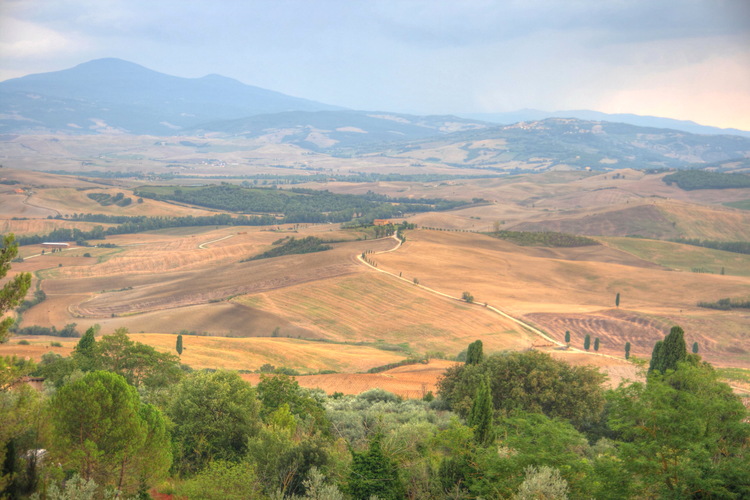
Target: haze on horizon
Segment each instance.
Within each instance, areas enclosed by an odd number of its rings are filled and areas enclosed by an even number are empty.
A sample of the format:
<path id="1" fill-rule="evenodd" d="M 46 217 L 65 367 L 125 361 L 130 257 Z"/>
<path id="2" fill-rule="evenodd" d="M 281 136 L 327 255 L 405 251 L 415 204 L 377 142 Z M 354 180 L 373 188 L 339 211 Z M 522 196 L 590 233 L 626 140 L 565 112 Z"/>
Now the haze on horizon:
<path id="1" fill-rule="evenodd" d="M 349 108 L 427 114 L 492 113 L 529 108 L 547 110 L 589 109 L 610 113 L 629 113 L 690 120 L 706 125 L 750 130 L 750 3 L 745 0 L 696 0 L 566 1 L 544 0 L 496 2 L 487 0 L 451 1 L 388 0 L 365 2 L 341 0 L 185 1 L 103 0 L 4 0 L 0 5 L 0 80 L 68 68 L 93 59 L 115 56 L 164 73 L 190 78 L 215 73 L 270 90 Z"/>

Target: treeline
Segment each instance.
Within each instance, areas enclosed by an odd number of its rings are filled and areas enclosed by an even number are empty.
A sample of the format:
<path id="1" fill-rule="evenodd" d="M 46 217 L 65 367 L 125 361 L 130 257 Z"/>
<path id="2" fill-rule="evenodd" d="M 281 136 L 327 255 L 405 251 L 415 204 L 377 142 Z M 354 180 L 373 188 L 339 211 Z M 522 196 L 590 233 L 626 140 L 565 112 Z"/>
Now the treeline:
<path id="1" fill-rule="evenodd" d="M 744 241 L 723 241 L 707 240 L 693 239 L 678 238 L 668 240 L 677 243 L 690 245 L 736 253 L 746 254 L 750 254 L 750 242 Z"/>
<path id="2" fill-rule="evenodd" d="M 333 247 L 319 238 L 313 236 L 309 236 L 298 240 L 292 236 L 273 243 L 277 246 L 267 251 L 240 261 L 245 262 L 294 254 L 304 254 L 318 252 L 328 250 Z"/>
<path id="3" fill-rule="evenodd" d="M 23 336 L 47 336 L 70 337 L 76 338 L 81 336 L 80 332 L 76 329 L 76 323 L 71 323 L 65 325 L 62 329 L 58 330 L 55 326 L 50 327 L 34 326 L 23 327 L 23 328 L 16 327 L 10 328 L 14 335 Z"/>
<path id="4" fill-rule="evenodd" d="M 113 196 L 107 193 L 90 193 L 86 196 L 103 206 L 118 205 L 116 206 L 124 207 L 128 206 L 132 203 L 132 199 L 129 197 L 125 197 L 123 193 L 118 193 Z"/>
<path id="5" fill-rule="evenodd" d="M 702 170 L 683 170 L 664 176 L 662 180 L 669 185 L 675 184 L 683 190 L 712 189 L 745 188 L 750 187 L 750 176 L 738 173 L 728 173 L 714 172 Z"/>
<path id="6" fill-rule="evenodd" d="M 697 355 L 672 356 L 674 341 L 666 339 L 656 358 L 666 360 L 650 370 L 643 382 L 626 383 L 611 391 L 603 388 L 604 375 L 590 367 L 574 367 L 538 351 L 503 352 L 485 356 L 477 342 L 466 362 L 446 371 L 435 400 L 427 390 L 421 400 L 405 400 L 378 388 L 354 396 L 304 389 L 290 376 L 263 374 L 254 387 L 232 371 L 192 371 L 180 365 L 178 358 L 130 340 L 124 331 L 96 338 L 89 329 L 68 358 L 50 352 L 38 363 L 0 358 L 0 496 L 23 499 L 37 492 L 40 498 L 100 498 L 109 496 L 147 498 L 153 486 L 161 494 L 193 499 L 295 499 L 512 498 L 600 499 L 681 498 L 749 498 L 750 425 L 744 404 Z M 40 393 L 14 382 L 27 372 L 43 377 L 49 390 Z M 195 349 L 187 338 L 184 349 Z"/>
<path id="7" fill-rule="evenodd" d="M 427 201 L 408 199 L 397 201 L 381 196 L 376 199 L 369 199 L 365 196 L 332 193 L 326 190 L 319 190 L 295 188 L 288 190 L 268 188 L 248 188 L 224 183 L 220 185 L 195 188 L 185 188 L 143 187 L 134 192 L 138 196 L 160 200 L 169 200 L 217 209 L 243 213 L 263 213 L 283 216 L 285 222 L 296 223 L 347 222 L 356 217 L 364 219 L 387 218 L 403 212 L 421 212 L 435 210 L 448 210 L 466 204 L 462 202 L 442 200 L 431 200 Z"/>
<path id="8" fill-rule="evenodd" d="M 713 302 L 709 302 L 703 301 L 696 303 L 700 307 L 721 310 L 744 309 L 750 309 L 750 300 L 734 300 L 730 298 L 723 298 Z"/>
<path id="9" fill-rule="evenodd" d="M 592 238 L 564 233 L 547 231 L 541 232 L 511 231 L 503 230 L 487 233 L 490 236 L 506 240 L 522 246 L 562 247 L 577 247 L 599 245 L 600 243 Z"/>

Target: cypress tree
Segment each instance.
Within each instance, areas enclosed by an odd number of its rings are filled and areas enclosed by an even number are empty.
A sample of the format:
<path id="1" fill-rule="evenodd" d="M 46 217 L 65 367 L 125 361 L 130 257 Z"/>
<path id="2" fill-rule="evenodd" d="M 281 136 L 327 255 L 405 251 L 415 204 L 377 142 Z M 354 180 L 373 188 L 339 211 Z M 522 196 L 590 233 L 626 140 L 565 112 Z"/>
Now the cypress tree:
<path id="1" fill-rule="evenodd" d="M 80 339 L 73 351 L 73 357 L 82 371 L 89 371 L 94 369 L 95 359 L 96 343 L 95 334 L 98 329 L 98 324 L 89 328 Z"/>
<path id="2" fill-rule="evenodd" d="M 656 343 L 652 356 L 651 362 L 649 366 L 649 372 L 656 370 L 663 372 L 667 370 L 676 370 L 678 363 L 687 359 L 687 350 L 684 338 L 684 332 L 682 328 L 678 326 L 674 326 L 664 340 Z"/>
<path id="3" fill-rule="evenodd" d="M 589 350 L 591 342 L 590 334 L 586 334 L 584 340 L 584 348 L 585 350 Z"/>
<path id="4" fill-rule="evenodd" d="M 571 339 L 570 332 L 567 330 L 566 329 L 565 336 L 565 342 L 569 344 L 570 342 L 570 337 Z"/>
<path id="5" fill-rule="evenodd" d="M 398 474 L 398 468 L 394 461 L 383 453 L 381 445 L 382 435 L 378 433 L 371 440 L 367 451 L 363 453 L 354 453 L 348 481 L 348 491 L 354 499 L 369 500 L 372 496 L 385 500 L 399 500 L 405 497 L 405 488 Z"/>
<path id="6" fill-rule="evenodd" d="M 626 360 L 629 359 L 630 355 L 631 346 L 630 342 L 626 342 L 625 347 L 625 358 Z"/>
<path id="7" fill-rule="evenodd" d="M 692 346 L 692 353 L 694 354 L 698 354 L 699 350 L 699 347 L 697 342 L 694 342 Z"/>
<path id="8" fill-rule="evenodd" d="M 480 445 L 486 446 L 491 444 L 495 441 L 495 436 L 493 426 L 493 406 L 491 394 L 489 376 L 485 376 L 477 389 L 473 404 L 469 415 L 468 422 L 469 426 L 473 427 L 475 441 Z"/>
<path id="9" fill-rule="evenodd" d="M 481 340 L 477 340 L 468 346 L 466 361 L 466 365 L 479 364 L 483 359 L 483 344 Z"/>
<path id="10" fill-rule="evenodd" d="M 180 355 L 182 354 L 183 350 L 183 338 L 181 334 L 178 334 L 176 342 L 176 352 Z"/>
<path id="11" fill-rule="evenodd" d="M 598 352 L 600 343 L 600 338 L 596 337 L 594 341 L 594 349 L 597 353 Z"/>
<path id="12" fill-rule="evenodd" d="M 616 295 L 615 301 L 616 307 L 618 307 L 619 309 L 620 301 L 620 295 L 619 291 Z"/>

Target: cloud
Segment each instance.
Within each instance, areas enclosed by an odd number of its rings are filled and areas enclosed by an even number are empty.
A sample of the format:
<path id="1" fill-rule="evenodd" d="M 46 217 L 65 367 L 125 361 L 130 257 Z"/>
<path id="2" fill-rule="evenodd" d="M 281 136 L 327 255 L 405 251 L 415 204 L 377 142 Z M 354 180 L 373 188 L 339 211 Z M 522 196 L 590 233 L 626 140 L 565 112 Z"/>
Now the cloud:
<path id="1" fill-rule="evenodd" d="M 0 53 L 4 59 L 17 60 L 23 60 L 29 58 L 46 58 L 61 53 L 81 50 L 85 45 L 80 39 L 74 36 L 66 35 L 49 28 L 17 19 L 5 17 L 0 20 L 1 29 L 0 34 Z"/>

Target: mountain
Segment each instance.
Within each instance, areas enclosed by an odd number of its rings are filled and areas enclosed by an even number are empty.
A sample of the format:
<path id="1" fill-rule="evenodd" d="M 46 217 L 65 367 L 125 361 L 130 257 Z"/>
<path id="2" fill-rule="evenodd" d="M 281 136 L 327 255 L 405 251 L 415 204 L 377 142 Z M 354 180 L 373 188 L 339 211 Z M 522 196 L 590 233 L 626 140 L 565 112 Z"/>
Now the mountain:
<path id="1" fill-rule="evenodd" d="M 288 143 L 315 150 L 327 150 L 386 143 L 408 141 L 443 135 L 460 131 L 474 130 L 488 127 L 492 124 L 459 118 L 454 116 L 420 116 L 388 112 L 346 111 L 300 111 L 257 115 L 239 119 L 208 123 L 184 130 L 188 134 L 199 135 L 207 134 L 234 137 L 257 138 L 266 137 L 275 142 Z"/>
<path id="2" fill-rule="evenodd" d="M 691 121 L 649 116 L 644 116 L 632 114 L 611 114 L 589 110 L 546 111 L 531 109 L 524 109 L 516 111 L 500 113 L 476 113 L 460 114 L 465 118 L 507 125 L 525 121 L 539 121 L 548 118 L 575 118 L 583 120 L 617 122 L 644 127 L 673 129 L 696 134 L 721 135 L 738 135 L 750 138 L 750 131 L 728 128 L 726 129 L 702 125 Z"/>
<path id="3" fill-rule="evenodd" d="M 192 79 L 166 75 L 120 59 L 109 58 L 91 61 L 66 70 L 32 75 L 0 82 L 0 133 L 44 132 L 95 133 L 105 131 L 118 131 L 135 134 L 172 135 L 178 130 L 206 122 L 239 118 L 257 114 L 296 111 L 340 110 L 345 108 L 315 102 L 244 84 L 238 81 L 217 75 L 213 75 Z"/>

